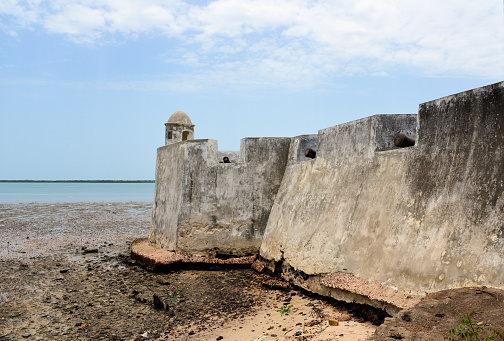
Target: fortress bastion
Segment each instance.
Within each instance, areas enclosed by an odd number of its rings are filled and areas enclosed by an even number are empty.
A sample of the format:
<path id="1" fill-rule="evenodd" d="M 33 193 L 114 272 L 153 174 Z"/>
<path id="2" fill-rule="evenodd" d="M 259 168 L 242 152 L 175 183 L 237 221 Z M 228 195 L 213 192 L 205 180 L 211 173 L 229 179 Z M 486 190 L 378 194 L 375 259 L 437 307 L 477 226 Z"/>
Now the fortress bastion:
<path id="1" fill-rule="evenodd" d="M 223 258 L 259 255 L 255 267 L 279 271 L 284 278 L 303 288 L 340 299 L 370 304 L 392 312 L 411 305 L 427 292 L 466 286 L 488 286 L 504 289 L 504 117 L 504 81 L 429 102 L 420 104 L 418 114 L 377 115 L 321 130 L 316 134 L 285 138 L 242 138 L 240 152 L 221 152 L 215 140 L 194 140 L 194 126 L 187 115 L 176 112 L 166 125 L 172 134 L 166 145 L 157 150 L 156 187 L 149 242 L 159 249 Z M 395 147 L 402 135 L 415 143 L 405 148 Z"/>

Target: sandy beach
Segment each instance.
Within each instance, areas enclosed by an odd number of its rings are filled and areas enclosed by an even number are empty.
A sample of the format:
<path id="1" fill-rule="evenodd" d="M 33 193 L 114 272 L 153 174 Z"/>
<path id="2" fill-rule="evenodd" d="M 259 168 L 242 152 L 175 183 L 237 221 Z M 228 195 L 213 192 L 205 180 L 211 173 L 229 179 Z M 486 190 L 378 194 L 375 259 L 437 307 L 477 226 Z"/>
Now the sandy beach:
<path id="1" fill-rule="evenodd" d="M 270 277 L 248 269 L 228 269 L 216 266 L 205 269 L 187 269 L 158 274 L 147 271 L 129 258 L 130 245 L 134 239 L 148 236 L 151 211 L 151 203 L 62 203 L 58 204 L 0 204 L 0 262 L 2 269 L 0 276 L 0 340 L 251 340 L 364 340 L 375 332 L 376 326 L 353 314 L 344 305 L 295 290 L 273 290 L 261 284 Z M 155 295 L 162 301 L 162 309 L 154 305 Z M 338 321 L 338 326 L 330 325 L 329 320 Z"/>

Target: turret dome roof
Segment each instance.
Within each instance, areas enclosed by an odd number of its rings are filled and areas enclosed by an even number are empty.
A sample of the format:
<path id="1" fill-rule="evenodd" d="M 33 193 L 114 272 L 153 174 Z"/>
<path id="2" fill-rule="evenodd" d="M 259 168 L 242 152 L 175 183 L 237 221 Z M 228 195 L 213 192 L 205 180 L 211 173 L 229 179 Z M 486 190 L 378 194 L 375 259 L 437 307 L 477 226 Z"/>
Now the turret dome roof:
<path id="1" fill-rule="evenodd" d="M 188 115 L 185 112 L 181 111 L 175 111 L 170 117 L 167 122 L 167 124 L 173 124 L 188 125 L 192 125 L 192 122 Z"/>

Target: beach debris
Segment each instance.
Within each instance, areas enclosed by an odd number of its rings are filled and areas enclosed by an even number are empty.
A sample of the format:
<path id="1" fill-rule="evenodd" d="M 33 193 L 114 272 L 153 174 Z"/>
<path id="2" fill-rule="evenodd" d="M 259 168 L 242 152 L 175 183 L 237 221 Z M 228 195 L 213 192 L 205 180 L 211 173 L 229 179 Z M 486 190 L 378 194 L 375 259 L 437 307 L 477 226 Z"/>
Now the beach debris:
<path id="1" fill-rule="evenodd" d="M 138 341 L 145 340 L 148 338 L 148 332 L 145 332 L 145 333 L 138 335 L 137 335 L 135 339 Z"/>
<path id="2" fill-rule="evenodd" d="M 139 291 L 137 290 L 133 290 L 130 296 L 130 297 L 135 299 L 137 301 L 141 303 L 146 303 L 147 301 L 147 299 L 145 297 L 141 296 Z"/>
<path id="3" fill-rule="evenodd" d="M 287 290 L 291 289 L 291 287 L 289 283 L 282 280 L 275 279 L 271 278 L 273 279 L 269 279 L 262 281 L 262 285 L 266 288 L 274 290 Z"/>
<path id="4" fill-rule="evenodd" d="M 160 296 L 156 294 L 153 294 L 153 302 L 154 308 L 159 310 L 163 310 L 167 307 L 166 306 L 164 302 Z"/>
<path id="5" fill-rule="evenodd" d="M 309 322 L 307 322 L 306 321 L 305 326 L 309 327 L 317 325 L 321 323 L 321 321 L 319 320 L 313 320 Z"/>
<path id="6" fill-rule="evenodd" d="M 335 319 L 330 319 L 328 320 L 329 324 L 329 325 L 333 326 L 337 326 L 339 325 L 339 321 Z"/>
<path id="7" fill-rule="evenodd" d="M 83 323 L 79 326 L 80 331 L 81 330 L 87 327 L 89 324 L 88 322 L 85 322 Z"/>
<path id="8" fill-rule="evenodd" d="M 263 335 L 253 340 L 254 341 L 261 341 L 269 337 L 267 336 L 269 335 Z"/>
<path id="9" fill-rule="evenodd" d="M 169 280 L 165 277 L 163 276 L 159 276 L 156 278 L 156 282 L 163 285 L 167 285 L 170 284 Z"/>
<path id="10" fill-rule="evenodd" d="M 94 253 L 98 253 L 98 249 L 96 248 L 92 248 L 82 247 L 83 253 L 85 254 Z"/>

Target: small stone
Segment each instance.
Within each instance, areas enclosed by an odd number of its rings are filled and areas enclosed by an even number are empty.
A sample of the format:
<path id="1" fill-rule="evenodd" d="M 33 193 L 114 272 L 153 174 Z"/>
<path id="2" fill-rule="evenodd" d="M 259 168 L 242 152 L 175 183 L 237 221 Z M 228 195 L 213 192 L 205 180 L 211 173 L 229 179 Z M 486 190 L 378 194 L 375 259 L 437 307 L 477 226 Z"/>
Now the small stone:
<path id="1" fill-rule="evenodd" d="M 223 338 L 223 336 L 219 336 L 215 339 L 218 340 L 222 340 Z"/>
<path id="2" fill-rule="evenodd" d="M 411 312 L 408 310 L 406 310 L 401 313 L 401 318 L 403 321 L 410 322 L 412 319 Z"/>
<path id="3" fill-rule="evenodd" d="M 159 276 L 156 278 L 156 282 L 163 285 L 167 285 L 170 284 L 169 280 L 165 277 L 163 276 Z"/>
<path id="4" fill-rule="evenodd" d="M 329 319 L 329 325 L 333 326 L 337 326 L 339 325 L 339 321 L 334 319 Z"/>
<path id="5" fill-rule="evenodd" d="M 301 336 L 302 334 L 302 332 L 299 332 L 299 331 L 295 333 L 295 336 Z"/>
<path id="6" fill-rule="evenodd" d="M 28 338 L 32 335 L 30 334 L 23 334 L 22 337 L 24 338 Z"/>
<path id="7" fill-rule="evenodd" d="M 153 294 L 153 300 L 154 308 L 160 310 L 164 310 L 165 308 L 165 304 L 159 295 L 155 294 Z"/>

